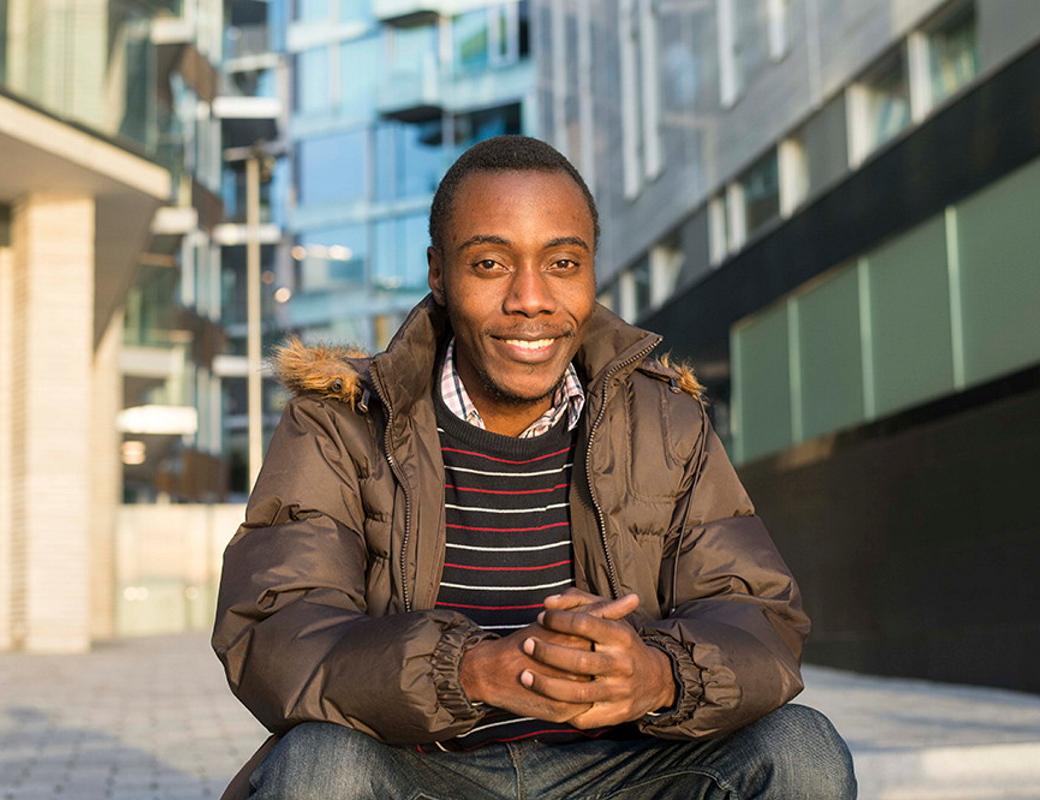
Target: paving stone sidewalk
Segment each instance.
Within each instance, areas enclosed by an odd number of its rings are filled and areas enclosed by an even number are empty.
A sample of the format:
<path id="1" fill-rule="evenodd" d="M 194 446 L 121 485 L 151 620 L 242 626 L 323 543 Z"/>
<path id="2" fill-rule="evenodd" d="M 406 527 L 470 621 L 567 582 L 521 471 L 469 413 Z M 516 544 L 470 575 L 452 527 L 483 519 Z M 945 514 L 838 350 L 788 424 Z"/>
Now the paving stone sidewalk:
<path id="1" fill-rule="evenodd" d="M 204 634 L 192 634 L 129 640 L 99 645 L 90 654 L 69 656 L 0 654 L 0 800 L 195 800 L 217 798 L 230 777 L 265 737 L 265 732 L 231 696 Z M 1040 800 L 1040 697 L 1004 691 L 881 678 L 807 666 L 807 690 L 796 701 L 819 708 L 829 715 L 853 748 L 863 800 Z"/>

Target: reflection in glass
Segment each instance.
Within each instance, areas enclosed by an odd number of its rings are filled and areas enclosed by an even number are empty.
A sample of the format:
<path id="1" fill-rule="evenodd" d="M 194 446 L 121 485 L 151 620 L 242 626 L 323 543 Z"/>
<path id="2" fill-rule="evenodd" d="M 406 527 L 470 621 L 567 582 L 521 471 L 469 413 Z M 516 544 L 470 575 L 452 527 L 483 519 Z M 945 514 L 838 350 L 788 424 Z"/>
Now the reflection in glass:
<path id="1" fill-rule="evenodd" d="M 300 140 L 296 152 L 298 199 L 301 205 L 332 204 L 350 203 L 364 198 L 367 194 L 368 128 L 359 128 L 350 131 Z"/>
<path id="2" fill-rule="evenodd" d="M 341 74 L 341 92 L 340 105 L 343 115 L 352 119 L 371 118 L 374 107 L 376 82 L 373 78 L 384 69 L 382 39 L 378 36 L 368 36 L 363 38 L 349 41 L 343 44 L 340 52 Z"/>
<path id="3" fill-rule="evenodd" d="M 863 81 L 866 102 L 865 107 L 870 150 L 879 147 L 909 125 L 911 116 L 908 80 L 904 56 L 901 48 L 883 62 L 873 75 Z"/>
<path id="4" fill-rule="evenodd" d="M 929 36 L 929 54 L 933 101 L 939 103 L 972 80 L 978 72 L 978 48 L 976 22 L 972 7 L 968 6 L 962 13 L 947 22 Z"/>
<path id="5" fill-rule="evenodd" d="M 330 11 L 329 0 L 296 0 L 296 12 L 295 17 L 298 21 L 313 22 L 327 21 L 330 15 Z"/>
<path id="6" fill-rule="evenodd" d="M 301 111 L 317 111 L 327 109 L 330 104 L 330 78 L 329 53 L 327 47 L 317 47 L 300 53 L 297 57 L 296 80 L 296 108 Z"/>
<path id="7" fill-rule="evenodd" d="M 301 292 L 312 292 L 361 285 L 365 277 L 365 266 L 368 254 L 367 226 L 362 223 L 349 223 L 337 227 L 305 231 L 299 238 L 300 247 L 298 254 L 303 258 L 294 258 L 297 264 L 297 285 Z"/>
<path id="8" fill-rule="evenodd" d="M 744 199 L 746 232 L 749 237 L 764 225 L 779 216 L 779 185 L 778 166 L 776 150 L 771 151 L 750 167 L 739 179 Z"/>
<path id="9" fill-rule="evenodd" d="M 454 61 L 456 70 L 461 73 L 477 72 L 487 69 L 489 58 L 489 43 L 488 12 L 486 8 L 457 15 L 453 20 Z"/>

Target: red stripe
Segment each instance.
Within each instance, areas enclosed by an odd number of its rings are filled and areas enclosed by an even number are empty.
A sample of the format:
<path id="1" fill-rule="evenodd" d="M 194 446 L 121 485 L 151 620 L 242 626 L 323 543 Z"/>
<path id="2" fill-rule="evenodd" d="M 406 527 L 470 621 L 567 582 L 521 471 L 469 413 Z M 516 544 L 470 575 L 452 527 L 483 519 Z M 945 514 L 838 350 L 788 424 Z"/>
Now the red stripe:
<path id="1" fill-rule="evenodd" d="M 488 740 L 490 742 L 504 743 L 532 737 L 537 735 L 557 733 L 566 733 L 570 734 L 577 733 L 590 738 L 595 738 L 601 735 L 607 730 L 606 728 L 600 729 L 590 732 L 584 731 L 574 728 L 567 728 L 563 729 L 544 729 L 525 733 L 517 736 L 505 738 L 499 738 Z"/>
<path id="2" fill-rule="evenodd" d="M 512 491 L 508 490 L 501 490 L 461 487 L 449 484 L 445 484 L 445 489 L 454 489 L 461 492 L 472 492 L 501 495 L 522 495 L 551 492 L 561 488 L 565 488 L 569 485 L 566 483 L 561 483 L 549 488 L 541 489 L 519 490 Z"/>
<path id="3" fill-rule="evenodd" d="M 455 524 L 446 524 L 446 528 L 474 531 L 489 532 L 516 532 L 539 531 L 557 527 L 569 526 L 569 522 L 564 521 L 541 526 L 529 527 L 508 528 L 467 526 Z"/>
<path id="4" fill-rule="evenodd" d="M 492 567 L 464 565 L 445 562 L 444 566 L 466 570 L 495 571 L 524 571 L 541 570 L 570 564 L 572 560 L 568 559 L 548 564 L 535 566 L 499 567 Z"/>
<path id="5" fill-rule="evenodd" d="M 527 464 L 556 456 L 567 452 L 572 448 L 568 447 L 551 453 L 524 460 L 514 460 L 499 458 L 472 451 L 443 447 L 441 453 L 456 453 L 474 456 L 497 462 L 518 465 Z"/>
<path id="6" fill-rule="evenodd" d="M 516 610 L 542 608 L 544 603 L 526 605 L 503 605 L 495 606 L 467 604 L 452 603 L 437 601 L 436 606 L 471 609 L 486 610 Z"/>

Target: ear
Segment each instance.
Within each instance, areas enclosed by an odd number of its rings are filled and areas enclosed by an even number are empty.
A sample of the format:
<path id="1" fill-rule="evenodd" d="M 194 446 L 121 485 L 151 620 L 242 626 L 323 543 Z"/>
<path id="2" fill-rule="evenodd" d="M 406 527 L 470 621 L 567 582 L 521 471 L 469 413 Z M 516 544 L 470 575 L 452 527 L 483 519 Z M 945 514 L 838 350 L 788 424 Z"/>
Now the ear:
<path id="1" fill-rule="evenodd" d="M 427 248 L 428 274 L 428 284 L 436 303 L 441 306 L 445 306 L 444 269 L 443 260 L 438 249 L 432 246 Z"/>

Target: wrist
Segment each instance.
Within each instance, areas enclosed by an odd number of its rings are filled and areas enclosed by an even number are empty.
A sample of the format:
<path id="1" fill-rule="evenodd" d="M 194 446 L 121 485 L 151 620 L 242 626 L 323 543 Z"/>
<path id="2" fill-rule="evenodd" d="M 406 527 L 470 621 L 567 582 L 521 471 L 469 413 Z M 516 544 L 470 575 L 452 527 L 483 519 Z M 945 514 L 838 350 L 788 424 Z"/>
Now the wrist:
<path id="1" fill-rule="evenodd" d="M 675 704 L 677 691 L 671 657 L 659 648 L 652 646 L 648 647 L 653 654 L 656 666 L 655 673 L 657 677 L 655 684 L 658 688 L 654 696 L 654 704 L 650 710 L 655 711 L 671 708 Z"/>
<path id="2" fill-rule="evenodd" d="M 481 667 L 486 650 L 489 645 L 487 641 L 481 641 L 464 652 L 459 667 L 459 679 L 464 694 L 472 705 L 477 705 L 485 702 L 483 679 L 486 670 Z"/>

